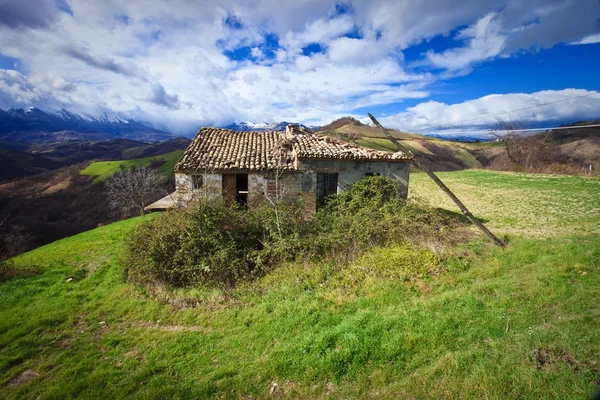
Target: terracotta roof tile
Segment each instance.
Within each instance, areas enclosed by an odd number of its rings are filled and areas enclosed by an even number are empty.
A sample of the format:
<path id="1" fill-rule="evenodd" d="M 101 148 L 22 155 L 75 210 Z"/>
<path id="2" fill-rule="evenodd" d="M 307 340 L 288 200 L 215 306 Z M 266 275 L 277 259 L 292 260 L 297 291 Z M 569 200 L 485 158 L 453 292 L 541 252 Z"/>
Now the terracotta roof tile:
<path id="1" fill-rule="evenodd" d="M 297 159 L 340 159 L 372 161 L 410 162 L 413 155 L 402 152 L 386 152 L 373 150 L 325 136 L 315 134 L 309 131 L 290 125 L 285 132 L 240 132 L 218 128 L 202 128 L 198 133 L 175 167 L 176 172 L 219 171 L 233 171 L 237 170 L 254 171 L 267 171 L 277 168 L 284 171 L 295 171 Z"/>

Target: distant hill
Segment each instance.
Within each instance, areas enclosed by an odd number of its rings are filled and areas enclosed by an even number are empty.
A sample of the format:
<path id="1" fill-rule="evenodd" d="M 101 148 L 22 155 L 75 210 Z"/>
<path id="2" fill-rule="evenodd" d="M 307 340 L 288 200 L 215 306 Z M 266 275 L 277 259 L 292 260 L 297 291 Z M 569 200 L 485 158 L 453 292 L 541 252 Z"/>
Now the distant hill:
<path id="1" fill-rule="evenodd" d="M 393 137 L 400 140 L 403 146 L 412 152 L 415 157 L 435 170 L 459 170 L 469 168 L 482 167 L 481 163 L 462 143 L 394 130 L 389 130 Z M 351 117 L 343 117 L 321 128 L 317 133 L 336 137 L 343 140 L 382 151 L 398 151 L 393 143 L 376 127 L 364 124 Z"/>
<path id="2" fill-rule="evenodd" d="M 7 219 L 0 227 L 0 232 L 14 232 L 15 241 L 10 245 L 16 246 L 14 254 L 90 229 L 117 219 L 110 209 L 104 193 L 104 186 L 102 182 L 123 167 L 130 168 L 141 166 L 149 166 L 158 168 L 170 177 L 164 185 L 165 194 L 174 191 L 173 168 L 184 150 L 180 149 L 161 154 L 153 154 L 161 149 L 156 145 L 146 146 L 145 150 L 135 146 L 124 151 L 139 149 L 139 154 L 151 154 L 147 157 L 124 160 L 79 163 L 60 168 L 53 168 L 57 165 L 47 165 L 48 159 L 43 156 L 22 153 L 18 156 L 11 155 L 9 162 L 3 163 L 8 150 L 1 152 L 0 174 L 4 174 L 12 162 L 23 171 L 32 172 L 29 176 L 9 182 L 0 182 L 0 221 Z M 31 169 L 38 165 L 51 170 L 40 173 Z M 166 142 L 162 148 L 168 149 L 173 143 Z M 19 157 L 25 160 L 23 167 L 19 162 Z"/>
<path id="3" fill-rule="evenodd" d="M 186 138 L 178 138 L 158 143 L 147 143 L 126 139 L 118 139 L 98 142 L 82 140 L 38 144 L 23 148 L 18 151 L 12 150 L 13 147 L 2 148 L 3 143 L 0 142 L 0 182 L 20 178 L 45 172 L 89 160 L 125 160 L 151 157 L 186 149 L 191 141 Z"/>
<path id="4" fill-rule="evenodd" d="M 509 159 L 501 142 L 495 142 L 495 146 L 484 146 L 474 149 L 473 153 L 478 157 L 488 161 L 483 165 L 493 169 L 506 171 L 523 170 L 530 172 L 569 174 L 585 174 L 598 175 L 600 171 L 600 127 L 579 128 L 579 127 L 600 124 L 600 120 L 592 120 L 579 122 L 561 127 L 566 129 L 558 129 L 512 138 L 509 143 L 514 152 L 522 152 L 527 155 L 520 170 Z"/>
<path id="5" fill-rule="evenodd" d="M 469 168 L 488 168 L 504 170 L 512 170 L 501 143 L 494 141 L 460 141 L 390 130 L 391 134 L 413 153 L 418 160 L 436 170 L 457 170 Z M 556 130 L 523 136 L 532 140 L 538 144 L 530 151 L 539 150 L 540 145 L 553 149 L 557 157 L 548 157 L 546 161 L 542 160 L 538 170 L 532 172 L 580 173 L 585 166 L 592 165 L 592 171 L 598 171 L 600 167 L 600 128 L 576 128 L 580 126 L 600 124 L 598 120 L 582 121 L 570 125 L 573 129 Z M 362 123 L 351 117 L 344 117 L 320 128 L 319 133 L 331 136 L 378 150 L 389 151 L 396 151 L 396 147 L 379 129 Z"/>
<path id="6" fill-rule="evenodd" d="M 122 138 L 151 142 L 162 141 L 177 138 L 174 134 L 155 128 L 150 123 L 106 115 L 96 116 L 73 113 L 63 109 L 57 112 L 47 112 L 34 107 L 19 109 L 0 110 L 0 141 L 4 142 L 37 143 L 44 143 L 75 140 L 107 140 Z"/>
<path id="7" fill-rule="evenodd" d="M 64 166 L 65 164 L 61 162 L 53 160 L 42 155 L 32 154 L 4 149 L 0 149 L 0 182 L 13 179 L 41 173 L 56 169 Z"/>

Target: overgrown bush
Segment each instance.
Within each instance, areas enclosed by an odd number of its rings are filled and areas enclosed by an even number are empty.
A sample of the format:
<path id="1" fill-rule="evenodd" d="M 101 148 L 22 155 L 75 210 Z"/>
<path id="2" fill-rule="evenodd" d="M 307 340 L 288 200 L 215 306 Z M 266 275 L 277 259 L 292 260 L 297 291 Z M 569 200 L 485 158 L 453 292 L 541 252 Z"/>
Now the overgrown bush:
<path id="1" fill-rule="evenodd" d="M 300 203 L 265 203 L 249 212 L 227 204 L 221 200 L 206 200 L 183 210 L 167 212 L 140 226 L 131 237 L 123 262 L 126 279 L 144 284 L 155 281 L 175 286 L 202 284 L 213 286 L 223 285 L 230 286 L 242 279 L 257 277 L 284 262 L 300 259 L 314 260 L 333 259 L 342 265 L 351 262 L 372 246 L 396 243 L 443 243 L 452 239 L 458 219 L 446 216 L 415 202 L 406 202 L 395 182 L 387 178 L 376 176 L 363 179 L 341 194 L 330 197 L 328 204 L 311 217 L 305 214 Z"/>
<path id="2" fill-rule="evenodd" d="M 223 200 L 206 201 L 191 209 L 166 212 L 154 219 L 139 226 L 131 238 L 124 258 L 125 274 L 127 279 L 143 283 L 155 280 L 176 286 L 182 286 L 199 283 L 214 285 L 230 285 L 242 277 L 252 273 L 252 254 L 260 245 L 257 234 L 250 221 L 249 214 L 236 207 L 229 207 Z"/>

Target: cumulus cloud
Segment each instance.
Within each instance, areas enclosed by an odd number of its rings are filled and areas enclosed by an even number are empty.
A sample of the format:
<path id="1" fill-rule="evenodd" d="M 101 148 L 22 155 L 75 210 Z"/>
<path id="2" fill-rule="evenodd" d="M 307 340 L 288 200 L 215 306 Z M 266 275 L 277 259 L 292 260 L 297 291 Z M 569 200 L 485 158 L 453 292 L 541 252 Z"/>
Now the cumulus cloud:
<path id="1" fill-rule="evenodd" d="M 3 71 L 0 80 L 0 106 L 29 105 L 60 107 L 88 112 L 107 112 L 169 124 L 177 131 L 196 125 L 229 123 L 235 120 L 270 121 L 282 119 L 322 123 L 360 108 L 429 97 L 441 69 L 453 72 L 465 71 L 480 62 L 558 43 L 590 43 L 597 41 L 599 2 L 580 0 L 532 0 L 526 3 L 516 0 L 461 0 L 460 4 L 441 0 L 418 1 L 404 0 L 347 0 L 345 12 L 340 12 L 337 0 L 286 1 L 282 0 L 210 0 L 199 2 L 184 0 L 132 0 L 128 2 L 76 0 L 0 0 L 0 54 L 21 60 L 23 67 L 16 71 Z M 421 65 L 433 72 L 415 72 L 404 61 L 403 52 L 409 47 L 430 39 L 438 35 L 451 35 L 452 48 L 424 54 Z M 438 105 L 426 101 L 413 121 L 440 112 Z M 315 51 L 305 51 L 307 46 L 315 44 Z M 407 110 L 406 119 L 414 112 Z"/>
<path id="2" fill-rule="evenodd" d="M 129 69 L 115 61 L 107 57 L 94 57 L 87 49 L 71 47 L 65 47 L 64 50 L 65 54 L 75 59 L 79 60 L 92 67 L 101 69 L 129 76 L 135 76 L 135 74 Z"/>
<path id="3" fill-rule="evenodd" d="M 423 102 L 400 113 L 382 118 L 381 122 L 398 129 L 411 132 L 448 134 L 476 130 L 492 126 L 498 122 L 495 118 L 519 120 L 534 124 L 548 121 L 552 122 L 579 119 L 597 118 L 600 107 L 600 92 L 577 89 L 567 89 L 563 90 L 550 90 L 531 93 L 494 94 L 452 105 L 434 101 Z"/>
<path id="4" fill-rule="evenodd" d="M 590 44 L 599 43 L 600 41 L 600 33 L 598 34 L 590 35 L 585 37 L 581 40 L 577 42 L 573 43 L 574 44 Z"/>
<path id="5" fill-rule="evenodd" d="M 500 33 L 500 25 L 497 19 L 497 14 L 492 13 L 483 17 L 473 25 L 463 30 L 457 35 L 457 39 L 462 39 L 467 42 L 466 46 L 458 48 L 454 48 L 441 53 L 427 52 L 427 58 L 432 65 L 450 70 L 459 70 L 467 67 L 476 62 L 480 62 L 494 57 L 502 52 L 506 39 L 506 37 Z"/>

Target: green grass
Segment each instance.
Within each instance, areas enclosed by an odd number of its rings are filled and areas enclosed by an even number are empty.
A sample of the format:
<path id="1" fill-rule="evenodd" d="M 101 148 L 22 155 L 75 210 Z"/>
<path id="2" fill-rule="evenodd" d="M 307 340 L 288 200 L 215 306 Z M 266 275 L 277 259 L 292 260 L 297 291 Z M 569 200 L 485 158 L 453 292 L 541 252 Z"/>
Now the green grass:
<path id="1" fill-rule="evenodd" d="M 596 177 L 585 177 L 515 173 L 507 173 L 483 170 L 467 170 L 455 172 L 435 172 L 442 180 L 461 200 L 473 214 L 486 221 L 489 227 L 502 233 L 544 237 L 551 236 L 577 234 L 600 233 L 600 179 Z M 442 192 L 428 176 L 423 173 L 414 173 L 410 175 L 409 196 L 422 197 L 437 207 L 457 212 L 459 211 L 452 201 Z"/>
<path id="2" fill-rule="evenodd" d="M 87 167 L 81 171 L 81 175 L 95 176 L 94 182 L 101 182 L 109 178 L 121 169 L 122 167 L 126 169 L 137 167 L 149 166 L 153 161 L 164 162 L 159 169 L 169 176 L 173 175 L 173 170 L 175 165 L 178 161 L 183 153 L 183 150 L 176 150 L 168 153 L 156 156 L 136 159 L 126 160 L 111 161 L 93 162 Z"/>
<path id="3" fill-rule="evenodd" d="M 146 216 L 109 225 L 51 244 L 18 257 L 15 261 L 20 267 L 43 267 L 42 274 L 15 278 L 0 285 L 0 398 L 281 398 L 557 398 L 587 398 L 600 380 L 600 234 L 590 231 L 576 235 L 529 235 L 529 227 L 517 229 L 507 250 L 497 249 L 477 239 L 453 251 L 432 258 L 431 252 L 414 253 L 406 246 L 379 247 L 344 269 L 325 263 L 314 265 L 293 264 L 278 269 L 260 281 L 229 291 L 195 289 L 174 291 L 159 288 L 152 295 L 122 282 L 119 260 L 125 237 Z M 506 200 L 521 190 L 532 208 L 540 195 L 547 214 L 568 212 L 568 192 L 581 200 L 597 197 L 600 180 L 464 171 L 439 175 L 452 186 L 464 185 L 498 193 L 506 186 Z M 411 175 L 411 194 L 433 195 L 423 175 Z M 506 224 L 514 209 L 501 207 L 488 216 L 490 225 Z M 27 369 L 40 375 L 18 386 L 7 385 Z M 583 222 L 582 218 L 566 218 L 563 226 L 575 233 Z M 598 203 L 583 206 L 592 222 L 598 223 Z M 487 199 L 473 194 L 471 208 L 483 207 Z M 421 260 L 414 270 L 406 266 L 415 260 Z"/>
<path id="4" fill-rule="evenodd" d="M 450 154 L 462 163 L 466 168 L 481 168 L 482 164 L 465 148 L 472 148 L 461 144 L 457 144 L 457 142 L 446 141 L 437 139 L 430 139 L 428 142 L 446 149 L 447 153 Z M 359 145 L 377 150 L 386 151 L 397 151 L 396 147 L 388 138 L 362 137 L 362 138 L 353 140 L 353 142 Z M 423 153 L 430 154 L 434 154 L 419 141 L 408 139 L 410 140 L 402 140 L 402 145 L 415 154 Z"/>

